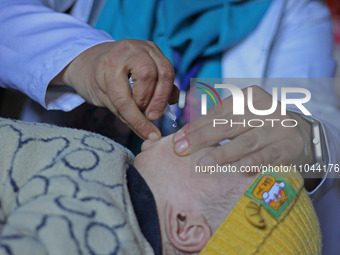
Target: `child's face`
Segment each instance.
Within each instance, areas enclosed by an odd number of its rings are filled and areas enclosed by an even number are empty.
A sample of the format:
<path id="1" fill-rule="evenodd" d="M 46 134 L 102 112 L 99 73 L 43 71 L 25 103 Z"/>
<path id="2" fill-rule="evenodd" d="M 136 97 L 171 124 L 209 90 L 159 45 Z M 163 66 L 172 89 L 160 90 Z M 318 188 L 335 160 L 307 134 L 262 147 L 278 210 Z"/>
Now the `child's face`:
<path id="1" fill-rule="evenodd" d="M 168 185 L 171 187 L 175 187 L 184 186 L 188 189 L 193 186 L 197 186 L 198 182 L 202 182 L 202 178 L 190 178 L 190 163 L 195 164 L 201 156 L 211 150 L 212 147 L 202 149 L 189 156 L 183 157 L 177 156 L 173 150 L 173 145 L 172 141 L 173 135 L 169 135 L 156 141 L 148 140 L 145 141 L 142 146 L 142 152 L 135 157 L 134 165 L 146 180 L 151 189 L 155 188 L 157 189 L 161 186 Z M 213 179 L 208 182 L 216 182 L 218 179 L 211 178 Z M 206 179 L 203 183 L 207 183 Z"/>
<path id="2" fill-rule="evenodd" d="M 201 233 L 207 239 L 202 239 L 202 246 L 210 238 L 211 230 L 207 225 L 203 213 L 207 207 L 211 207 L 206 203 L 202 203 L 202 197 L 207 197 L 211 200 L 218 201 L 222 201 L 221 197 L 228 198 L 223 200 L 224 205 L 223 208 L 226 208 L 226 204 L 230 204 L 230 208 L 240 198 L 236 196 L 229 197 L 229 192 L 234 189 L 235 183 L 241 184 L 233 178 L 198 178 L 190 176 L 190 165 L 196 165 L 200 157 L 215 148 L 211 147 L 202 149 L 186 157 L 180 157 L 176 155 L 173 149 L 172 134 L 157 141 L 147 140 L 142 144 L 142 151 L 135 159 L 134 164 L 149 186 L 155 198 L 162 236 L 162 242 L 166 243 L 168 239 L 171 244 L 177 243 L 170 237 L 178 234 L 178 240 L 180 240 L 181 230 L 186 229 L 183 225 L 185 221 L 188 227 L 193 222 L 199 223 L 200 229 L 206 230 Z M 243 185 L 239 187 L 237 192 L 241 196 L 245 188 L 250 183 L 242 181 Z M 228 212 L 223 209 L 221 220 L 222 221 Z M 186 220 L 182 222 L 180 215 L 185 215 Z"/>
<path id="3" fill-rule="evenodd" d="M 201 188 L 196 186 L 198 184 L 203 185 L 206 189 L 208 184 L 216 188 L 216 184 L 220 182 L 221 178 L 204 178 L 204 176 L 199 176 L 200 178 L 190 176 L 190 167 L 194 167 L 198 165 L 198 160 L 216 147 L 207 147 L 199 150 L 189 156 L 181 157 L 176 154 L 173 149 L 173 135 L 170 135 L 155 141 L 146 139 L 142 145 L 142 151 L 135 159 L 134 164 L 143 177 L 145 178 L 149 185 L 171 185 L 172 187 L 184 184 L 187 186 L 190 184 L 195 188 L 196 192 Z M 224 180 L 232 178 L 235 179 L 240 177 L 237 173 L 233 173 L 228 177 L 226 172 Z"/>
<path id="4" fill-rule="evenodd" d="M 202 209 L 201 197 L 210 194 L 215 194 L 217 200 L 220 192 L 215 192 L 218 190 L 225 194 L 237 183 L 241 180 L 235 173 L 232 178 L 226 177 L 227 178 L 195 177 L 191 176 L 190 167 L 197 165 L 198 159 L 216 147 L 208 147 L 197 151 L 189 156 L 181 157 L 174 153 L 172 140 L 173 134 L 156 141 L 146 140 L 142 146 L 142 152 L 135 157 L 134 165 L 146 181 L 153 193 L 158 207 L 163 207 L 169 201 L 179 206 L 188 207 L 199 210 Z M 242 181 L 246 184 L 240 186 L 240 190 L 246 187 L 249 181 Z"/>
<path id="5" fill-rule="evenodd" d="M 171 243 L 175 246 L 179 244 L 176 240 L 181 240 L 181 236 L 191 232 L 189 231 L 190 227 L 200 226 L 200 236 L 204 237 L 196 248 L 200 250 L 211 235 L 211 229 L 206 222 L 204 212 L 212 205 L 203 202 L 202 198 L 208 198 L 208 201 L 215 201 L 213 208 L 218 207 L 218 201 L 222 202 L 225 209 L 230 204 L 229 209 L 240 198 L 236 196 L 229 197 L 229 192 L 234 189 L 235 183 L 241 183 L 232 178 L 199 178 L 190 176 L 190 165 L 197 165 L 198 159 L 205 154 L 215 148 L 211 147 L 202 149 L 186 157 L 180 157 L 176 155 L 173 149 L 172 134 L 157 141 L 147 140 L 142 144 L 142 151 L 135 159 L 134 164 L 149 186 L 155 198 L 161 231 L 162 243 Z M 241 196 L 247 184 L 238 188 L 237 192 Z M 228 212 L 223 209 L 220 219 L 222 221 Z M 182 220 L 184 214 L 186 220 Z M 177 239 L 172 237 L 178 235 Z M 227 198 L 222 200 L 220 198 Z"/>

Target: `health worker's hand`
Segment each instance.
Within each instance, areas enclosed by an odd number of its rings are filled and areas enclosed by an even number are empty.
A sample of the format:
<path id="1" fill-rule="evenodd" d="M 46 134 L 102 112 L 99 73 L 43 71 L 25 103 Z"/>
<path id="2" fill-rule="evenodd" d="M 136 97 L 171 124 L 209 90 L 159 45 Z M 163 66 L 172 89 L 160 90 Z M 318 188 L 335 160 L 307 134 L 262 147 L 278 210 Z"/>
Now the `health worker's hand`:
<path id="1" fill-rule="evenodd" d="M 287 115 L 281 115 L 281 106 L 279 102 L 276 111 L 270 115 L 265 116 L 261 116 L 251 113 L 246 105 L 244 115 L 233 115 L 232 111 L 233 107 L 233 101 L 232 97 L 228 97 L 220 104 L 214 106 L 204 115 L 189 123 L 176 133 L 173 139 L 175 152 L 180 156 L 184 156 L 192 153 L 201 148 L 217 144 L 225 139 L 230 139 L 230 141 L 217 147 L 199 159 L 198 163 L 205 166 L 220 164 L 233 163 L 246 166 L 252 166 L 289 164 L 312 163 L 314 162 L 311 143 L 311 128 L 308 122 L 296 114 L 291 112 L 287 111 Z M 270 109 L 272 105 L 272 96 L 258 86 L 252 86 L 253 92 L 253 104 L 255 109 L 262 110 Z M 285 119 L 291 119 L 296 120 L 298 124 L 294 127 L 285 127 L 280 123 Z M 213 119 L 221 119 L 220 123 L 229 122 L 225 124 L 217 124 L 213 127 Z M 294 122 L 288 120 L 284 125 L 294 126 Z M 247 90 L 242 91 L 247 99 Z M 275 119 L 275 121 L 268 121 L 268 119 Z M 262 126 L 260 127 L 250 127 L 252 126 Z"/>
<path id="2" fill-rule="evenodd" d="M 173 86 L 174 78 L 174 71 L 171 63 L 154 43 L 149 41 L 135 40 L 120 40 L 122 41 L 109 42 L 103 43 L 92 47 L 82 53 L 73 60 L 58 76 L 53 79 L 50 85 L 66 84 L 71 86 L 78 93 L 88 102 L 97 106 L 106 107 L 117 116 L 125 123 L 138 135 L 144 139 L 149 138 L 156 139 L 161 136 L 160 131 L 151 121 L 160 118 L 167 103 L 176 103 L 179 95 L 177 87 Z M 134 84 L 132 90 L 127 77 L 132 77 Z"/>

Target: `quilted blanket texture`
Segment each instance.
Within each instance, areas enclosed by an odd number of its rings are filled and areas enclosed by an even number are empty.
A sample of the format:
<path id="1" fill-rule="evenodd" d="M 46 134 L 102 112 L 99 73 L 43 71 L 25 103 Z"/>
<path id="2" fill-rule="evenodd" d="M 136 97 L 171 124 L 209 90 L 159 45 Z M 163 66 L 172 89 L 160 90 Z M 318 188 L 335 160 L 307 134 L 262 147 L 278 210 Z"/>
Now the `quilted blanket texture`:
<path id="1" fill-rule="evenodd" d="M 28 123 L 0 118 L 0 199 L 1 203 L 0 214 L 0 254 L 27 255 L 53 254 L 58 255 L 89 254 L 153 254 L 152 249 L 143 236 L 139 228 L 131 203 L 126 184 L 126 169 L 132 163 L 134 158 L 131 152 L 109 139 L 102 136 L 84 131 L 58 127 L 44 124 Z"/>

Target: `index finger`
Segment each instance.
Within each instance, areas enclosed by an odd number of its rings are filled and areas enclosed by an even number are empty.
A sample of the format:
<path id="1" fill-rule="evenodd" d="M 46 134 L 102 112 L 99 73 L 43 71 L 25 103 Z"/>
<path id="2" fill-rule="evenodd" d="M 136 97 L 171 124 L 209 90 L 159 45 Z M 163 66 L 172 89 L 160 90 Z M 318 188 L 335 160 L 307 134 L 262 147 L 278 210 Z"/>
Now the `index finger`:
<path id="1" fill-rule="evenodd" d="M 181 139 L 198 130 L 206 128 L 208 125 L 212 123 L 214 119 L 218 119 L 225 118 L 229 115 L 231 114 L 232 105 L 232 101 L 230 97 L 228 97 L 222 101 L 222 105 L 218 104 L 208 110 L 207 114 L 201 116 L 196 119 L 191 121 L 185 125 L 179 130 L 176 133 L 173 138 L 173 142 L 175 143 Z"/>
<path id="2" fill-rule="evenodd" d="M 146 139 L 150 139 L 154 140 L 160 138 L 161 134 L 158 128 L 148 119 L 145 116 L 139 109 L 135 103 L 133 99 L 131 101 L 127 102 L 127 104 L 126 111 L 122 112 L 117 108 L 121 117 L 122 121 L 126 123 L 126 125 L 130 127 L 130 129 L 140 137 L 145 140 Z"/>
<path id="3" fill-rule="evenodd" d="M 232 112 L 232 98 L 228 97 L 222 101 L 222 104 L 218 104 L 211 108 L 206 115 L 202 115 L 193 121 L 187 124 L 174 135 L 173 140 L 175 153 L 180 156 L 186 156 L 196 151 L 201 148 L 217 144 L 223 140 L 232 138 L 243 133 L 250 128 L 240 127 L 240 125 L 233 126 L 225 125 L 217 125 L 222 123 L 227 124 L 232 120 L 234 123 L 242 121 L 241 117 L 244 118 L 244 116 L 234 116 Z"/>
<path id="4" fill-rule="evenodd" d="M 118 84 L 124 84 L 118 88 L 120 89 L 114 89 L 113 86 L 108 88 L 108 98 L 107 107 L 113 112 L 142 139 L 148 139 L 146 138 L 155 139 L 161 137 L 161 134 L 158 128 L 149 120 L 145 116 L 140 110 L 136 104 L 131 94 L 131 90 L 130 85 L 128 81 L 127 75 L 121 75 L 118 79 Z"/>
<path id="5" fill-rule="evenodd" d="M 146 114 L 150 120 L 155 120 L 159 118 L 162 114 L 167 104 L 173 89 L 173 85 L 175 76 L 171 61 L 161 52 L 161 50 L 154 44 L 151 45 L 152 49 L 149 53 L 153 60 L 157 68 L 158 77 L 155 89 L 149 104 L 146 110 Z"/>
<path id="6" fill-rule="evenodd" d="M 174 137 L 175 142 L 186 135 L 190 133 L 200 129 L 211 123 L 212 123 L 213 119 L 220 119 L 225 118 L 230 115 L 232 114 L 232 99 L 233 98 L 229 97 L 227 98 L 223 99 L 222 104 L 217 104 L 208 110 L 206 115 L 201 115 L 201 116 L 194 120 L 190 120 L 190 123 L 188 123 L 179 130 Z"/>

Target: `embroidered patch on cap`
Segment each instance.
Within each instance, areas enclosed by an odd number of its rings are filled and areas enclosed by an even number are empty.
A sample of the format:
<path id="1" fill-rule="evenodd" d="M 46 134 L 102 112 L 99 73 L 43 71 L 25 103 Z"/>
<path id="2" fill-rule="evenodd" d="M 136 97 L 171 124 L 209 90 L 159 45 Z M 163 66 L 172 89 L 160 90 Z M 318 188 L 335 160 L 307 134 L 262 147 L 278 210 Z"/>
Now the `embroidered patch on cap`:
<path id="1" fill-rule="evenodd" d="M 276 219 L 279 217 L 296 195 L 296 193 L 292 186 L 282 177 L 277 173 L 272 172 L 268 173 L 261 174 L 245 193 L 246 195 L 260 204 Z"/>

